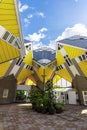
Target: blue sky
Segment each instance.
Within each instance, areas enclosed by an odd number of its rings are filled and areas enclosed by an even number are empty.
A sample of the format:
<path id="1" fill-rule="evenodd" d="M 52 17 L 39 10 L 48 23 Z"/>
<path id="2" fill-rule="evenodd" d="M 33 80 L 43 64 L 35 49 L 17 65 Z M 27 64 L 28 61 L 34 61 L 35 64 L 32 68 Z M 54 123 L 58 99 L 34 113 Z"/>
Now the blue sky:
<path id="1" fill-rule="evenodd" d="M 33 42 L 33 43 L 36 48 L 42 46 L 47 45 L 54 48 L 55 42 L 57 40 L 59 40 L 70 36 L 77 35 L 83 35 L 87 36 L 87 0 L 19 0 L 19 7 L 21 22 L 23 35 L 24 37 L 25 38 Z"/>

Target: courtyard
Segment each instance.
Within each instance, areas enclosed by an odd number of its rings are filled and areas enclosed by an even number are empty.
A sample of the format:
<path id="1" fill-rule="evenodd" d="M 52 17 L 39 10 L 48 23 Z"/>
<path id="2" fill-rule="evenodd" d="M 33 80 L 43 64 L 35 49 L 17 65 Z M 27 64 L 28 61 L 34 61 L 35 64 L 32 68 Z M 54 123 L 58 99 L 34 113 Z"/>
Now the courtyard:
<path id="1" fill-rule="evenodd" d="M 38 113 L 32 110 L 31 106 L 32 105 L 28 103 L 24 104 L 19 104 L 13 103 L 15 104 L 4 105 L 0 105 L 0 130 L 87 130 L 87 107 L 85 106 L 66 105 L 65 107 L 65 111 L 64 112 L 60 114 L 56 114 L 52 115 Z"/>

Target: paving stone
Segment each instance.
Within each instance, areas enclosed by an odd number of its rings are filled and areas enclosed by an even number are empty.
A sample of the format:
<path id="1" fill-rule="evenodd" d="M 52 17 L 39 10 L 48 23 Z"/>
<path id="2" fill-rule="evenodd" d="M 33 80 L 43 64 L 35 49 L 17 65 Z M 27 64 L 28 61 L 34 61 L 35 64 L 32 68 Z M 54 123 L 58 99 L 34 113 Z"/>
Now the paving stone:
<path id="1" fill-rule="evenodd" d="M 59 114 L 50 115 L 38 113 L 33 111 L 30 107 L 23 104 L 23 107 L 22 104 L 9 104 L 7 105 L 0 105 L 0 130 L 87 130 L 87 114 L 83 114 L 82 116 L 81 112 L 84 108 L 85 109 L 87 108 L 84 106 L 66 105 L 65 107 L 65 111 L 63 113 Z"/>

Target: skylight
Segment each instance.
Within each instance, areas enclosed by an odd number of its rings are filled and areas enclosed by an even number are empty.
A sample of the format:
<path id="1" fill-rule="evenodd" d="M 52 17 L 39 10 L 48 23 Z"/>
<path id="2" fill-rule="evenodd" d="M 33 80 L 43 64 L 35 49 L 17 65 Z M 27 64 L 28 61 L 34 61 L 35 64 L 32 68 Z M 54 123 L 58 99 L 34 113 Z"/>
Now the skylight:
<path id="1" fill-rule="evenodd" d="M 48 59 L 41 59 L 37 61 L 42 64 L 47 64 L 52 61 Z"/>

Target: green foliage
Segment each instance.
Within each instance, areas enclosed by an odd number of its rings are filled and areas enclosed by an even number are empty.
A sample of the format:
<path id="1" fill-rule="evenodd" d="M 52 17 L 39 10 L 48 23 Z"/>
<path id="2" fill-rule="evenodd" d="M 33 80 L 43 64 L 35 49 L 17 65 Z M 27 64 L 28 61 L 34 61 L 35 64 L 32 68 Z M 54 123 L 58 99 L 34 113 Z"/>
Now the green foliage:
<path id="1" fill-rule="evenodd" d="M 57 113 L 62 113 L 60 112 L 64 111 L 64 103 L 58 102 L 59 103 L 55 103 L 55 108 Z"/>
<path id="2" fill-rule="evenodd" d="M 39 112 L 53 114 L 55 113 L 55 107 L 56 109 L 58 104 L 55 104 L 54 101 L 54 97 L 52 89 L 53 88 L 52 83 L 50 80 L 48 81 L 47 82 L 45 86 L 45 90 L 44 93 L 40 93 L 42 92 L 38 89 L 32 90 L 29 92 L 29 98 L 32 104 L 34 110 L 38 111 Z"/>
<path id="3" fill-rule="evenodd" d="M 23 90 L 18 90 L 16 93 L 16 99 L 19 100 L 24 100 L 26 98 L 25 91 Z"/>
<path id="4" fill-rule="evenodd" d="M 53 86 L 52 81 L 48 80 L 45 85 L 45 90 L 47 91 L 53 88 Z"/>
<path id="5" fill-rule="evenodd" d="M 55 88 L 60 88 L 60 86 L 55 86 L 52 88 L 57 89 Z"/>
<path id="6" fill-rule="evenodd" d="M 37 107 L 41 105 L 42 103 L 42 96 L 41 92 L 37 89 L 33 90 L 32 89 L 29 93 L 29 98 L 34 108 L 35 107 L 37 106 Z"/>
<path id="7" fill-rule="evenodd" d="M 64 105 L 64 103 L 59 102 L 55 104 L 55 108 L 58 108 L 56 109 L 61 108 L 63 109 Z"/>

